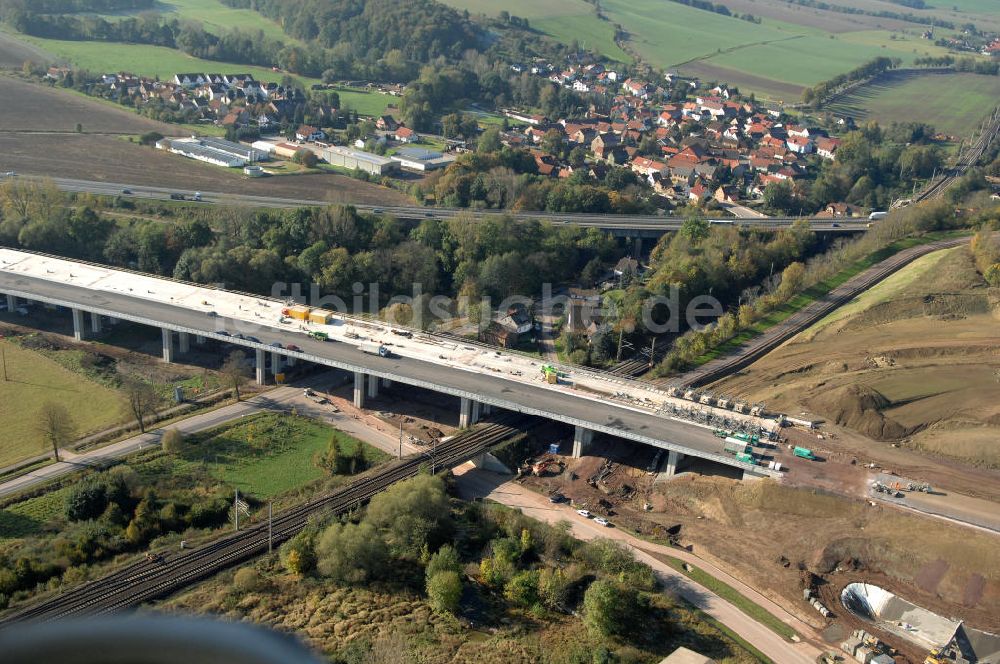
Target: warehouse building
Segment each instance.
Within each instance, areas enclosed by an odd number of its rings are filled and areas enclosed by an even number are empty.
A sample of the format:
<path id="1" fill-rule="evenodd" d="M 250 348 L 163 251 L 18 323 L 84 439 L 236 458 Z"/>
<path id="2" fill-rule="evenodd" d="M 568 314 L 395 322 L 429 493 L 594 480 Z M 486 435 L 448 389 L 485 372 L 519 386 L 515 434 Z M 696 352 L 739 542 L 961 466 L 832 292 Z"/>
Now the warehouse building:
<path id="1" fill-rule="evenodd" d="M 439 152 L 432 151 L 421 148 L 414 148 L 400 148 L 392 157 L 393 161 L 397 162 L 402 168 L 423 172 L 430 171 L 445 167 L 454 161 L 456 157 L 449 155 L 445 155 Z"/>
<path id="2" fill-rule="evenodd" d="M 156 147 L 183 156 L 219 166 L 234 168 L 239 168 L 256 162 L 270 160 L 270 155 L 266 152 L 241 144 L 212 137 L 193 137 L 178 139 L 163 139 L 156 143 Z"/>
<path id="3" fill-rule="evenodd" d="M 339 146 L 329 146 L 319 151 L 319 156 L 329 164 L 353 170 L 359 169 L 373 175 L 383 175 L 397 168 L 396 162 L 390 159 L 373 154 Z"/>

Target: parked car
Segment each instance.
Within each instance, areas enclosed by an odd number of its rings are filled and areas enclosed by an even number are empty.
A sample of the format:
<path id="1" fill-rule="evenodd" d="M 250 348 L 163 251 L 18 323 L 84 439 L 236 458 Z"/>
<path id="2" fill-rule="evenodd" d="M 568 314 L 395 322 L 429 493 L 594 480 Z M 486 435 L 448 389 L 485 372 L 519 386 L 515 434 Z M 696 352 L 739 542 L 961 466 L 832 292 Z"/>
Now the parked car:
<path id="1" fill-rule="evenodd" d="M 294 344 L 287 344 L 285 347 L 286 350 L 297 352 L 301 352 L 301 348 L 298 346 Z"/>
<path id="2" fill-rule="evenodd" d="M 559 493 L 556 493 L 549 496 L 549 501 L 552 503 L 560 503 L 565 500 L 565 496 Z"/>
<path id="3" fill-rule="evenodd" d="M 580 516 L 587 518 L 591 518 L 591 514 L 588 510 L 584 509 L 577 510 L 577 512 Z"/>
<path id="4" fill-rule="evenodd" d="M 599 525 L 606 527 L 610 527 L 611 524 L 610 524 L 608 520 L 602 517 L 598 517 L 594 519 L 594 522 Z"/>

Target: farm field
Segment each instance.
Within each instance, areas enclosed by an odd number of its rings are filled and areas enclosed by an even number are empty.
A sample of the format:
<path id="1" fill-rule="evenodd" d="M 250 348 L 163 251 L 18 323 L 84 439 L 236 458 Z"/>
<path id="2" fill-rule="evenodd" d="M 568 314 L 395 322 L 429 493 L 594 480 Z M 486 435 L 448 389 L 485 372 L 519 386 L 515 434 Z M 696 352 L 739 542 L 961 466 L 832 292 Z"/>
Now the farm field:
<path id="1" fill-rule="evenodd" d="M 45 402 L 54 401 L 64 405 L 73 420 L 75 431 L 81 436 L 113 426 L 122 419 L 121 398 L 119 394 L 72 371 L 34 351 L 22 348 L 8 341 L 0 340 L 5 357 L 7 381 L 0 381 L 0 430 L 3 434 L 0 444 L 0 466 L 6 466 L 48 451 L 44 440 L 35 427 L 35 414 Z M 11 314 L 5 313 L 0 316 L 10 320 Z"/>
<path id="2" fill-rule="evenodd" d="M 582 0 L 554 0 L 542 3 L 529 0 L 512 0 L 503 4 L 503 8 L 515 16 L 528 19 L 531 26 L 564 43 L 570 43 L 575 40 L 583 47 L 600 53 L 612 59 L 630 63 L 631 57 L 614 43 L 614 29 L 611 23 L 598 19 L 592 5 Z M 443 0 L 444 4 L 473 13 L 495 17 L 501 9 L 497 4 L 488 0 Z"/>
<path id="3" fill-rule="evenodd" d="M 322 174 L 245 180 L 239 172 L 198 162 L 126 141 L 121 136 L 91 134 L 100 127 L 119 126 L 119 131 L 139 133 L 153 129 L 167 135 L 183 133 L 183 127 L 153 121 L 123 112 L 113 106 L 58 90 L 8 79 L 0 79 L 4 86 L 18 84 L 18 95 L 0 95 L 0 108 L 4 113 L 4 128 L 17 127 L 18 131 L 0 131 L 0 169 L 54 177 L 80 178 L 83 171 L 89 179 L 140 185 L 176 187 L 186 189 L 321 200 L 331 203 L 410 204 L 412 200 L 401 192 L 340 175 Z M 84 125 L 84 133 L 50 133 L 53 127 L 74 127 L 77 121 Z"/>
<path id="4" fill-rule="evenodd" d="M 940 132 L 961 137 L 969 136 L 1000 99 L 1000 77 L 983 76 L 972 74 L 951 74 L 943 75 L 926 74 L 922 75 L 890 75 L 858 89 L 828 107 L 832 111 L 853 117 L 857 121 L 874 120 L 884 124 L 904 116 L 907 121 L 925 122 L 933 126 Z"/>
<path id="5" fill-rule="evenodd" d="M 249 73 L 259 80 L 279 82 L 285 74 L 261 67 L 233 64 L 196 58 L 174 49 L 145 45 L 102 42 L 44 39 L 25 35 L 18 35 L 18 39 L 51 53 L 59 60 L 71 63 L 77 67 L 98 72 L 113 72 L 125 70 L 142 76 L 168 78 L 179 72 Z M 300 76 L 295 77 L 305 88 L 320 81 L 315 79 Z"/>
<path id="6" fill-rule="evenodd" d="M 25 61 L 47 62 L 54 57 L 42 49 L 19 40 L 6 31 L 0 25 L 0 69 L 13 69 L 20 70 Z"/>
<path id="7" fill-rule="evenodd" d="M 177 19 L 201 22 L 205 30 L 214 34 L 221 34 L 234 29 L 250 32 L 262 31 L 267 38 L 300 43 L 286 34 L 281 27 L 257 12 L 249 9 L 238 9 L 229 7 L 216 0 L 159 0 L 157 10 L 168 20 Z M 148 11 L 136 11 L 102 15 L 108 19 L 130 15 L 137 15 Z"/>
<path id="8" fill-rule="evenodd" d="M 5 119 L 2 129 L 4 133 L 26 131 L 73 132 L 78 122 L 86 133 L 137 134 L 155 130 L 165 134 L 184 135 L 184 130 L 142 116 L 130 110 L 110 104 L 102 104 L 91 98 L 41 84 L 12 77 L 0 78 L 4 94 L 0 95 L 0 113 Z"/>

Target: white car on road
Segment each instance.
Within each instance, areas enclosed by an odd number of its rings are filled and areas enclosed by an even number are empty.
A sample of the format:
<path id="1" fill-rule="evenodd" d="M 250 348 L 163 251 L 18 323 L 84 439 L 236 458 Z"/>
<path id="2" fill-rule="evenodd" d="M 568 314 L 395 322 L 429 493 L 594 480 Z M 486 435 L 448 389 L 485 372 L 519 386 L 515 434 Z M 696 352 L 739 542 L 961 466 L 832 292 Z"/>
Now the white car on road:
<path id="1" fill-rule="evenodd" d="M 584 509 L 577 510 L 577 512 L 580 516 L 587 518 L 591 518 L 591 514 L 588 510 Z"/>
<path id="2" fill-rule="evenodd" d="M 610 523 L 607 519 L 600 517 L 594 518 L 594 522 L 599 525 L 606 527 L 610 527 Z"/>

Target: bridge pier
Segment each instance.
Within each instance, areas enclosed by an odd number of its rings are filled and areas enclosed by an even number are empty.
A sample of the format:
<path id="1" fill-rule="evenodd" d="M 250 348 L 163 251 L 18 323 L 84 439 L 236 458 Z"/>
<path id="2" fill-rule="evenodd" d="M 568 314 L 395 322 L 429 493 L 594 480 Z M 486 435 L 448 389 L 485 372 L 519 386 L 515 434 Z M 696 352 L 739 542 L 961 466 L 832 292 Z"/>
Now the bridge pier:
<path id="1" fill-rule="evenodd" d="M 281 372 L 282 366 L 282 356 L 276 352 L 271 352 L 271 363 L 272 375 L 276 376 Z"/>
<path id="2" fill-rule="evenodd" d="M 84 311 L 74 308 L 72 311 L 72 316 L 74 332 L 74 338 L 78 341 L 84 340 L 85 336 Z"/>
<path id="3" fill-rule="evenodd" d="M 364 408 L 365 402 L 365 374 L 362 372 L 354 372 L 353 406 L 360 409 Z"/>
<path id="4" fill-rule="evenodd" d="M 379 393 L 379 378 L 373 375 L 367 375 L 367 398 L 376 398 Z"/>
<path id="5" fill-rule="evenodd" d="M 167 363 L 173 362 L 174 355 L 173 354 L 172 331 L 166 328 L 161 328 L 162 340 L 162 353 L 163 361 Z"/>
<path id="6" fill-rule="evenodd" d="M 182 355 L 190 352 L 190 337 L 189 333 L 183 332 L 178 332 L 178 339 L 179 351 Z"/>
<path id="7" fill-rule="evenodd" d="M 256 381 L 258 385 L 266 385 L 266 355 L 264 351 L 260 349 L 256 349 L 255 365 Z"/>
<path id="8" fill-rule="evenodd" d="M 8 312 L 13 313 L 16 308 L 17 304 L 17 299 L 14 295 L 6 294 L 6 300 L 7 308 Z"/>
<path id="9" fill-rule="evenodd" d="M 286 366 L 291 367 L 295 366 L 297 362 L 297 358 L 296 358 L 292 356 L 285 356 L 284 360 L 286 364 Z"/>
<path id="10" fill-rule="evenodd" d="M 572 458 L 581 458 L 592 441 L 593 435 L 593 431 L 579 426 L 575 426 L 572 453 Z"/>
<path id="11" fill-rule="evenodd" d="M 382 381 L 382 387 L 387 389 L 392 387 L 392 380 L 387 378 L 383 378 Z"/>
<path id="12" fill-rule="evenodd" d="M 462 396 L 460 407 L 460 413 L 459 428 L 467 428 L 475 424 L 479 421 L 480 413 L 480 402 Z"/>
<path id="13" fill-rule="evenodd" d="M 97 334 L 101 333 L 102 329 L 102 324 L 101 315 L 94 313 L 90 313 L 90 325 L 92 333 Z"/>
<path id="14" fill-rule="evenodd" d="M 197 345 L 201 345 L 205 343 L 205 337 L 201 335 L 196 335 L 195 338 L 195 342 Z"/>
<path id="15" fill-rule="evenodd" d="M 662 474 L 667 478 L 672 477 L 676 474 L 677 465 L 683 458 L 683 454 L 680 453 L 673 450 L 669 450 L 668 453 L 666 466 Z"/>
<path id="16" fill-rule="evenodd" d="M 483 417 L 485 417 L 493 414 L 494 408 L 492 404 L 480 403 L 480 412 Z"/>

